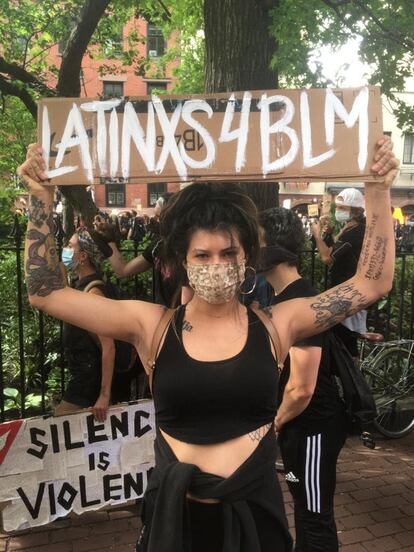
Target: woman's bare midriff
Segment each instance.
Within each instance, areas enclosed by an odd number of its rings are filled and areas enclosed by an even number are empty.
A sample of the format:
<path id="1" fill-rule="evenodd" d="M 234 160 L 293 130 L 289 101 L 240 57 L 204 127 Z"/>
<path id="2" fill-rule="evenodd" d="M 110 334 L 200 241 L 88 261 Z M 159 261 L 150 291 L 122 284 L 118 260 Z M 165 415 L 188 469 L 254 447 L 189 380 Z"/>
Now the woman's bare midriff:
<path id="1" fill-rule="evenodd" d="M 259 428 L 248 434 L 219 443 L 207 445 L 198 445 L 186 443 L 178 440 L 169 435 L 160 429 L 161 433 L 179 461 L 184 463 L 195 464 L 201 471 L 210 473 L 225 478 L 229 477 L 249 458 L 269 429 L 271 425 L 270 423 Z M 187 497 L 196 501 L 211 503 L 220 502 L 215 499 L 201 499 L 188 492 Z"/>

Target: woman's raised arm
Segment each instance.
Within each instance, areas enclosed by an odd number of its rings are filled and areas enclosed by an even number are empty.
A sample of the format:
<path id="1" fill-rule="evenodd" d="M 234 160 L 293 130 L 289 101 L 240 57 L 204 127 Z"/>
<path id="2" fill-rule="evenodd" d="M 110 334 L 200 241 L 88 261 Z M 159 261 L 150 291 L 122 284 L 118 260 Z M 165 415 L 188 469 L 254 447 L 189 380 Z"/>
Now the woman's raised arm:
<path id="1" fill-rule="evenodd" d="M 116 301 L 93 294 L 88 294 L 66 287 L 60 268 L 58 255 L 53 236 L 53 205 L 54 187 L 41 185 L 46 178 L 45 169 L 40 146 L 30 145 L 25 163 L 19 169 L 19 175 L 24 179 L 29 191 L 29 217 L 25 248 L 25 266 L 26 282 L 31 305 L 42 310 L 55 317 L 99 335 L 116 338 L 135 343 L 138 335 L 150 335 L 162 314 L 162 307 L 140 301 Z"/>
<path id="2" fill-rule="evenodd" d="M 363 245 L 356 273 L 351 279 L 312 298 L 296 299 L 284 302 L 267 310 L 284 343 L 291 344 L 306 336 L 322 332 L 362 309 L 367 307 L 389 292 L 392 286 L 394 272 L 395 248 L 390 197 L 390 188 L 398 172 L 399 163 L 392 150 L 392 142 L 385 136 L 379 142 L 372 169 L 380 178 L 376 183 L 365 183 L 366 228 Z"/>

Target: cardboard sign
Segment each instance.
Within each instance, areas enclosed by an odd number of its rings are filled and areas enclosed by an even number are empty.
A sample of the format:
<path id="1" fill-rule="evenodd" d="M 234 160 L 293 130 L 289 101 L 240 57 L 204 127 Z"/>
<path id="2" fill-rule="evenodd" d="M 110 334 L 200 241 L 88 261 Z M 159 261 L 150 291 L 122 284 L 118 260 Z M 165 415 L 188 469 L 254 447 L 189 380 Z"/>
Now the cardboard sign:
<path id="1" fill-rule="evenodd" d="M 318 216 L 319 214 L 319 208 L 317 204 L 308 204 L 307 206 L 308 216 L 313 217 Z"/>
<path id="2" fill-rule="evenodd" d="M 380 90 L 377 86 L 356 89 L 322 89 L 254 91 L 210 95 L 146 97 L 106 100 L 51 98 L 39 102 L 39 136 L 52 184 L 63 185 L 100 183 L 113 179 L 124 182 L 139 182 L 212 180 L 345 181 L 374 181 L 370 171 L 376 143 L 382 134 L 382 111 Z"/>
<path id="3" fill-rule="evenodd" d="M 96 422 L 92 413 L 86 411 L 58 417 L 51 416 L 12 421 L 0 425 L 0 498 L 4 531 L 11 531 L 46 524 L 73 511 L 78 514 L 90 510 L 97 510 L 109 504 L 118 504 L 141 497 L 146 487 L 148 471 L 154 466 L 153 442 L 155 425 L 153 403 L 146 400 L 129 405 L 110 408 L 105 423 Z"/>

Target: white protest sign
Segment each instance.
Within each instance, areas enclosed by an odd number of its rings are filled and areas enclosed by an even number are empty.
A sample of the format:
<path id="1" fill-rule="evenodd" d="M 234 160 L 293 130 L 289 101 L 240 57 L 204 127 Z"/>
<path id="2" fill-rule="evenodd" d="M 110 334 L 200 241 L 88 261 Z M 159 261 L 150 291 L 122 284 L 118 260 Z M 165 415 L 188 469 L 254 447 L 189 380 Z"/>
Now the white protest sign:
<path id="1" fill-rule="evenodd" d="M 96 510 L 108 504 L 118 504 L 141 497 L 146 487 L 148 472 L 154 465 L 153 443 L 155 435 L 154 409 L 152 401 L 145 400 L 129 405 L 110 408 L 105 423 L 97 422 L 89 411 L 58 417 L 42 417 L 13 421 L 0 424 L 0 498 L 4 531 L 11 531 L 48 523 L 73 511 L 78 514 L 90 510 Z"/>

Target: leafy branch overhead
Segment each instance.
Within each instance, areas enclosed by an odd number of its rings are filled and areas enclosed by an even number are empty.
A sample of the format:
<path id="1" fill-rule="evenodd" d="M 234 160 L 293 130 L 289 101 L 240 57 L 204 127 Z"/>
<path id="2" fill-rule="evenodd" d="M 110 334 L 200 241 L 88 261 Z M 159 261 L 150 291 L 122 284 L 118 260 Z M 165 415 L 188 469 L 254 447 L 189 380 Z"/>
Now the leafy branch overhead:
<path id="1" fill-rule="evenodd" d="M 227 55 L 230 59 L 239 39 L 221 22 L 205 27 L 205 18 L 212 0 L 67 0 L 18 1 L 0 0 L 0 34 L 2 41 L 0 60 L 0 108 L 12 105 L 3 98 L 14 97 L 35 117 L 37 98 L 47 96 L 77 96 L 87 91 L 82 75 L 82 64 L 93 58 L 100 60 L 99 76 L 124 72 L 126 66 L 132 66 L 136 75 L 145 76 L 162 71 L 166 62 L 180 58 L 180 63 L 175 69 L 177 80 L 175 92 L 195 93 L 204 91 L 205 43 L 212 43 L 220 52 L 215 54 L 208 82 L 218 82 L 211 78 L 211 71 L 219 72 L 222 68 L 214 60 Z M 371 67 L 370 84 L 381 85 L 383 92 L 389 99 L 402 129 L 407 133 L 414 130 L 414 108 L 403 103 L 395 94 L 404 90 L 406 78 L 412 76 L 414 67 L 414 13 L 412 1 L 408 0 L 277 0 L 256 0 L 254 8 L 265 12 L 270 22 L 268 28 L 274 47 L 270 65 L 281 86 L 322 86 L 341 83 L 340 79 L 333 83 L 324 78 L 318 50 L 327 45 L 336 49 L 353 37 L 360 41 L 360 58 Z M 146 41 L 134 25 L 125 28 L 125 23 L 144 17 L 162 29 L 164 37 L 175 36 L 174 40 L 157 66 L 139 52 L 138 46 Z M 222 0 L 221 10 L 240 4 L 239 0 Z M 244 33 L 243 21 L 232 18 L 231 24 L 239 27 L 237 32 Z M 60 56 L 51 56 L 52 48 L 55 53 L 59 44 Z M 246 53 L 242 66 L 250 67 Z M 235 36 L 233 44 L 229 36 Z"/>

